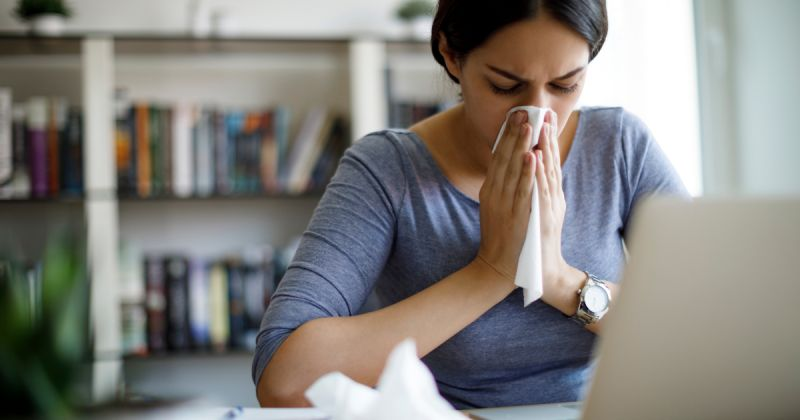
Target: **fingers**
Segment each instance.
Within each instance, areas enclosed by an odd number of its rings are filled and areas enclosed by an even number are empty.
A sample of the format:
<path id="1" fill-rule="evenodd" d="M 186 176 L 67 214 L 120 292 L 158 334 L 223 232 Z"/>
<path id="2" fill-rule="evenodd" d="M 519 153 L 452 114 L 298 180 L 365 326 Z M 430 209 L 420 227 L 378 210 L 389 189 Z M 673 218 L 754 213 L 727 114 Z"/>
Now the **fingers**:
<path id="1" fill-rule="evenodd" d="M 529 215 L 531 210 L 531 198 L 534 186 L 533 185 L 535 169 L 538 165 L 538 161 L 532 151 L 526 151 L 523 156 L 522 172 L 516 190 L 516 194 L 514 198 L 513 215 Z"/>
<path id="2" fill-rule="evenodd" d="M 506 177 L 506 181 L 503 185 L 502 200 L 508 200 L 507 202 L 512 203 L 515 199 L 515 194 L 519 186 L 520 175 L 525 164 L 525 155 L 531 146 L 531 124 L 523 123 L 519 131 L 518 138 L 515 139 L 511 138 L 505 140 L 515 144 L 508 162 Z M 527 184 L 527 188 L 530 188 L 530 184 Z"/>
<path id="3" fill-rule="evenodd" d="M 509 178 L 507 172 L 510 157 L 513 153 L 516 144 L 521 130 L 521 125 L 524 120 L 526 115 L 522 112 L 515 112 L 509 119 L 502 137 L 493 157 L 491 165 L 491 185 L 495 185 L 500 186 L 504 185 Z M 494 198 L 500 198 L 499 194 L 503 192 L 501 187 L 492 189 L 499 195 Z"/>

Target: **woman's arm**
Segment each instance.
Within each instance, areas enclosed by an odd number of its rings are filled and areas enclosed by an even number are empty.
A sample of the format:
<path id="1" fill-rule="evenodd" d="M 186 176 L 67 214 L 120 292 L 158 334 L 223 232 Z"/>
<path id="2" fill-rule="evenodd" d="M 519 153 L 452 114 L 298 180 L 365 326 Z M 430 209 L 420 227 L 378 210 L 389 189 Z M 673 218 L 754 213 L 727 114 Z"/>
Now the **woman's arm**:
<path id="1" fill-rule="evenodd" d="M 571 316 L 575 314 L 577 310 L 579 302 L 579 296 L 578 292 L 584 285 L 586 281 L 586 273 L 567 264 L 562 271 L 563 273 L 555 283 L 556 287 L 546 288 L 542 297 L 542 300 L 560 311 L 566 316 Z M 606 285 L 609 289 L 611 296 L 611 309 L 619 290 L 619 285 L 606 281 Z M 587 325 L 586 329 L 596 334 L 601 332 L 605 317 L 594 323 Z"/>
<path id="2" fill-rule="evenodd" d="M 534 166 L 538 164 L 531 152 L 531 127 L 519 112 L 492 160 L 480 193 L 481 244 L 474 262 L 409 298 L 373 313 L 347 317 L 320 316 L 303 323 L 281 343 L 257 380 L 257 395 L 261 405 L 280 406 L 308 405 L 302 393 L 320 376 L 332 371 L 340 371 L 361 383 L 375 385 L 389 353 L 396 344 L 409 336 L 417 341 L 419 356 L 427 354 L 475 320 L 507 296 L 515 288 L 513 281 L 530 214 Z M 324 281 L 315 286 L 310 284 L 282 285 L 287 291 L 294 289 L 295 294 L 309 294 L 310 287 L 325 287 L 331 281 Z M 303 309 L 286 303 L 280 311 L 290 313 Z M 306 306 L 320 306 L 319 302 L 307 298 L 301 302 Z M 321 264 L 340 265 L 344 261 L 337 258 Z M 341 224 L 342 220 L 331 219 L 326 223 Z M 330 293 L 341 293 L 341 288 L 334 288 Z M 312 255 L 309 259 L 318 260 L 322 256 Z M 273 327 L 280 328 L 281 322 L 275 321 Z M 333 281 L 344 282 L 341 276 Z"/>
<path id="3" fill-rule="evenodd" d="M 306 323 L 290 335 L 280 347 L 265 369 L 257 388 L 257 396 L 262 406 L 308 406 L 303 392 L 319 377 L 329 372 L 338 371 L 363 384 L 375 386 L 389 354 L 393 347 L 407 337 L 415 338 L 419 358 L 424 356 L 474 321 L 514 290 L 513 281 L 500 275 L 479 258 L 470 264 L 426 289 L 400 302 L 377 311 L 352 317 L 319 318 Z"/>

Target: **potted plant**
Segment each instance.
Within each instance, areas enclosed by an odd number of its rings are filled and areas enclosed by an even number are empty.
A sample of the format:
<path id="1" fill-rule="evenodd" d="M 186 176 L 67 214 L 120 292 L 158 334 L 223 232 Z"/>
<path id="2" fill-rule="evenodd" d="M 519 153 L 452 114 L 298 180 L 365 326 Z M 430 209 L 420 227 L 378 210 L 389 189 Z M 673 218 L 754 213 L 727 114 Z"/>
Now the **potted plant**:
<path id="1" fill-rule="evenodd" d="M 408 26 L 409 33 L 412 38 L 429 39 L 432 24 L 434 4 L 427 0 L 407 0 L 399 6 L 396 12 L 396 16 Z"/>
<path id="2" fill-rule="evenodd" d="M 63 33 L 65 19 L 71 15 L 71 11 L 63 0 L 19 0 L 16 8 L 14 14 L 21 20 L 29 23 L 31 32 L 37 35 L 48 36 L 57 36 Z"/>

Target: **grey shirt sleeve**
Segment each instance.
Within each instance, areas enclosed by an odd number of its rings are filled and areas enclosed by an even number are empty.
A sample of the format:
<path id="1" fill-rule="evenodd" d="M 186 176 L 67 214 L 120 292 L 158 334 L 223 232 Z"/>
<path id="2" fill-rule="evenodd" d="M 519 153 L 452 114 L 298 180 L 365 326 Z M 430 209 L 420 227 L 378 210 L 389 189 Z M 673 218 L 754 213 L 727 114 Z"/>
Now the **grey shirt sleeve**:
<path id="1" fill-rule="evenodd" d="M 623 181 L 623 186 L 628 197 L 626 201 L 629 204 L 624 217 L 626 228 L 637 206 L 643 198 L 653 195 L 668 195 L 688 198 L 690 196 L 678 174 L 650 131 L 642 120 L 627 111 L 622 111 L 621 135 L 625 173 Z"/>
<path id="2" fill-rule="evenodd" d="M 290 334 L 304 323 L 317 318 L 355 315 L 367 298 L 384 267 L 393 245 L 396 228 L 396 212 L 405 193 L 404 175 L 399 146 L 389 133 L 384 132 L 370 135 L 357 142 L 346 151 L 333 178 L 327 187 L 300 242 L 298 249 L 275 293 L 265 314 L 256 341 L 256 347 L 252 368 L 252 379 L 257 385 L 265 367 L 279 347 Z"/>

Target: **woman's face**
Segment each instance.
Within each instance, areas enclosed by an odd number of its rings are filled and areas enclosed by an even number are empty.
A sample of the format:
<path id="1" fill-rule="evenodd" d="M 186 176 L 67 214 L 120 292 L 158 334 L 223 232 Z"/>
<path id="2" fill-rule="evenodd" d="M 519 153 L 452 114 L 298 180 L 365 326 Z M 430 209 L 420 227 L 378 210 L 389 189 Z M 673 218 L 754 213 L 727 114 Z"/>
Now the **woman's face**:
<path id="1" fill-rule="evenodd" d="M 504 27 L 468 55 L 465 60 L 457 61 L 452 55 L 442 51 L 450 71 L 460 81 L 467 120 L 471 130 L 476 131 L 481 141 L 491 146 L 509 109 L 515 106 L 526 105 L 551 108 L 558 114 L 559 133 L 563 128 L 581 93 L 589 59 L 589 49 L 586 40 L 563 24 L 556 21 L 544 12 L 536 18 L 518 22 Z"/>

